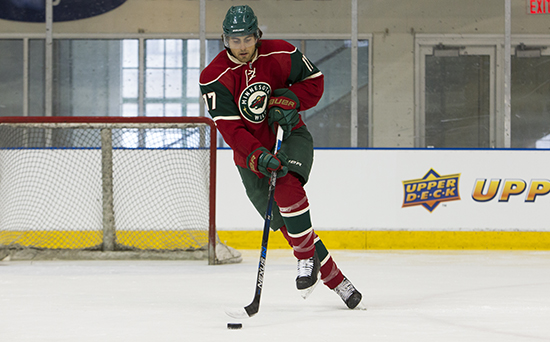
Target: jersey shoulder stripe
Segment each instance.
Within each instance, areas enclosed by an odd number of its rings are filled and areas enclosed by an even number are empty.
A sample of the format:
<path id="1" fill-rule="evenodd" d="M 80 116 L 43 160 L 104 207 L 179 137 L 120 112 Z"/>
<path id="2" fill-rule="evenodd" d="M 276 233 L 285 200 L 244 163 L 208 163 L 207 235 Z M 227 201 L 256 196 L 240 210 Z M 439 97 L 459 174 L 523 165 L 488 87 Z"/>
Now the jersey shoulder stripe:
<path id="1" fill-rule="evenodd" d="M 309 79 L 311 79 L 319 77 L 323 75 L 321 71 L 318 72 L 309 76 L 304 79 L 304 80 Z"/>
<path id="2" fill-rule="evenodd" d="M 228 72 L 239 68 L 244 65 L 236 65 L 231 61 L 229 59 L 225 50 L 224 50 L 219 53 L 209 65 L 201 72 L 199 80 L 199 85 L 204 86 L 213 83 L 217 81 L 224 75 Z"/>
<path id="3" fill-rule="evenodd" d="M 286 53 L 291 54 L 297 51 L 295 46 L 283 40 L 262 40 L 262 44 L 259 49 L 260 55 L 268 55 L 274 53 Z"/>
<path id="4" fill-rule="evenodd" d="M 275 51 L 263 54 L 260 54 L 259 53 L 258 58 L 263 57 L 267 57 L 272 55 L 281 54 L 287 54 L 289 55 L 295 52 L 296 50 L 295 48 L 295 50 L 290 52 L 288 51 Z"/>
<path id="5" fill-rule="evenodd" d="M 237 69 L 241 67 L 241 65 L 232 68 L 228 67 L 224 70 L 220 72 L 221 71 L 208 70 L 208 68 L 205 68 L 201 74 L 200 81 L 199 79 L 199 84 L 200 86 L 204 86 L 208 85 L 217 81 L 226 73 L 231 70 L 233 70 Z"/>

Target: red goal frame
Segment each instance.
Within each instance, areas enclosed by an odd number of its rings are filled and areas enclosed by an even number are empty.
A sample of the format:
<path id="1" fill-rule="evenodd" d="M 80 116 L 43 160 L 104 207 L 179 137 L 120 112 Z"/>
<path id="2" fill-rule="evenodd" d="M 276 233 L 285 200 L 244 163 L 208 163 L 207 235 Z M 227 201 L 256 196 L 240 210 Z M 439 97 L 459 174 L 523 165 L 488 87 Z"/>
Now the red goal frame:
<path id="1" fill-rule="evenodd" d="M 213 120 L 206 117 L 116 117 L 94 116 L 55 116 L 51 117 L 35 116 L 12 116 L 10 117 L 0 117 L 0 123 L 24 123 L 28 124 L 37 123 L 41 124 L 46 123 L 51 124 L 62 123 L 87 124 L 85 123 L 96 124 L 112 123 L 129 124 L 135 123 L 138 124 L 155 123 L 170 124 L 192 123 L 205 124 L 210 127 L 210 172 L 209 179 L 210 183 L 209 196 L 209 213 L 208 242 L 208 264 L 217 264 L 216 251 L 216 242 L 217 238 L 216 229 L 216 178 L 217 129 Z"/>

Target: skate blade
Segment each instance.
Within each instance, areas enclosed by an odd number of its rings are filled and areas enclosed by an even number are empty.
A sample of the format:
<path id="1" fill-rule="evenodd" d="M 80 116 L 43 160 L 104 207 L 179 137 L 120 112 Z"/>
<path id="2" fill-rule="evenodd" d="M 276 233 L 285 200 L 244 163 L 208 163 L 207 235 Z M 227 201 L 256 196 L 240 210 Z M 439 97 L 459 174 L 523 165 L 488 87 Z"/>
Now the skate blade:
<path id="1" fill-rule="evenodd" d="M 361 302 L 353 309 L 358 310 L 367 310 L 367 307 L 362 303 L 364 302 Z"/>
<path id="2" fill-rule="evenodd" d="M 307 299 L 314 290 L 320 281 L 320 276 L 318 276 L 316 283 L 309 287 L 309 288 L 302 290 L 297 290 L 299 291 L 301 296 L 304 300 Z"/>

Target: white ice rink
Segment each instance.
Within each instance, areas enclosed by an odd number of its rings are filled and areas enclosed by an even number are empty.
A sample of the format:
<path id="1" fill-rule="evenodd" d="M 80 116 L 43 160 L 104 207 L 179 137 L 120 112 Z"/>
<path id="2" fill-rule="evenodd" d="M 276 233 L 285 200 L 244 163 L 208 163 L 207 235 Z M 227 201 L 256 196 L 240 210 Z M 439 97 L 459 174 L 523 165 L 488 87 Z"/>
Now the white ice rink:
<path id="1" fill-rule="evenodd" d="M 255 341 L 301 341 L 439 341 L 550 341 L 550 252 L 505 251 L 332 251 L 333 256 L 340 267 L 364 295 L 363 302 L 369 310 L 348 310 L 335 293 L 320 284 L 308 300 L 303 300 L 294 288 L 295 263 L 290 250 L 268 250 L 266 274 L 260 311 L 255 317 L 245 320 L 241 330 L 227 330 L 226 323 L 236 321 L 225 315 L 224 308 L 245 306 L 252 301 L 259 251 L 243 251 L 244 263 L 234 265 L 208 266 L 205 261 L 98 261 L 0 262 L 0 341 Z"/>

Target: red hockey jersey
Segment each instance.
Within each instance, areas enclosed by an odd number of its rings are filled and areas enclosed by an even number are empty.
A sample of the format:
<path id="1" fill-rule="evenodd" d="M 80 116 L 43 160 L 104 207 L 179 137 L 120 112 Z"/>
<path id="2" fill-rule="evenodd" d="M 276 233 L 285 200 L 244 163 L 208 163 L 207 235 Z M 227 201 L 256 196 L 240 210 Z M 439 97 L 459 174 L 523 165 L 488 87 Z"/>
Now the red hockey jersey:
<path id="1" fill-rule="evenodd" d="M 316 105 L 322 96 L 324 88 L 324 76 L 301 52 L 288 42 L 281 40 L 262 40 L 252 60 L 247 63 L 242 63 L 225 50 L 219 53 L 215 58 L 202 72 L 200 76 L 200 86 L 203 98 L 209 112 L 226 142 L 234 150 L 234 159 L 236 164 L 246 168 L 246 158 L 251 152 L 260 147 L 264 147 L 271 151 L 275 143 L 276 138 L 268 124 L 267 115 L 267 107 L 271 93 L 276 89 L 287 88 L 296 94 L 300 102 L 299 110 L 306 110 Z M 296 128 L 304 125 L 302 118 Z"/>

